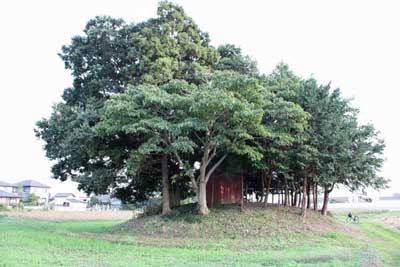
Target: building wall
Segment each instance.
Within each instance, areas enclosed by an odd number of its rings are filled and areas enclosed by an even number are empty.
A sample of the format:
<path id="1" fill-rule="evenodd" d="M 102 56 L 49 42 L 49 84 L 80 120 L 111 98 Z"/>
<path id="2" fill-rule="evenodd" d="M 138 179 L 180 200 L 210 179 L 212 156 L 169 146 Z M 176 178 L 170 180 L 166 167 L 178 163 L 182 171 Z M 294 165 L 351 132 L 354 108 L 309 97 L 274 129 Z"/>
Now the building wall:
<path id="1" fill-rule="evenodd" d="M 48 202 L 49 188 L 31 187 L 23 187 L 22 189 L 21 196 L 23 200 L 27 200 L 29 195 L 30 194 L 34 194 L 40 198 L 39 200 L 39 204 L 44 204 Z"/>
<path id="2" fill-rule="evenodd" d="M 13 190 L 13 187 L 6 187 L 0 186 L 0 190 L 3 191 L 11 193 L 15 192 Z"/>
<path id="3" fill-rule="evenodd" d="M 209 205 L 216 204 L 241 204 L 243 200 L 243 177 L 238 175 L 214 175 L 210 177 L 210 178 L 207 184 L 207 202 Z"/>
<path id="4" fill-rule="evenodd" d="M 18 198 L 8 198 L 0 197 L 0 204 L 7 206 L 17 205 L 20 201 L 20 199 Z"/>
<path id="5" fill-rule="evenodd" d="M 3 206 L 8 206 L 9 204 L 9 198 L 6 198 L 0 197 L 0 204 L 5 205 Z"/>
<path id="6" fill-rule="evenodd" d="M 64 202 L 67 202 L 67 198 L 71 198 L 70 196 L 68 197 L 58 197 L 54 198 L 54 204 L 60 206 L 62 206 Z"/>
<path id="7" fill-rule="evenodd" d="M 60 211 L 86 211 L 87 209 L 86 203 L 75 203 L 69 202 L 69 206 L 58 205 L 54 206 L 54 209 Z"/>

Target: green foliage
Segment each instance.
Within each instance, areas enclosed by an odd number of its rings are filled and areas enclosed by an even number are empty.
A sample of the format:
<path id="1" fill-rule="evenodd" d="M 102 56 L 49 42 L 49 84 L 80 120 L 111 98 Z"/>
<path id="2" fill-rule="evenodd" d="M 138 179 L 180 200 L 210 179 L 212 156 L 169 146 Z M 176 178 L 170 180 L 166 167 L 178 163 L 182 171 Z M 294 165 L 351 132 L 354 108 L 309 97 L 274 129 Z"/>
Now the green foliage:
<path id="1" fill-rule="evenodd" d="M 87 192 L 104 193 L 115 187 L 128 201 L 132 195 L 139 200 L 147 197 L 157 190 L 159 183 L 152 179 L 145 181 L 139 177 L 127 175 L 125 162 L 131 158 L 131 149 L 136 149 L 141 141 L 141 136 L 125 135 L 98 135 L 94 128 L 100 120 L 104 103 L 111 95 L 126 91 L 128 85 L 135 86 L 144 82 L 157 85 L 165 83 L 172 79 L 183 79 L 196 84 L 202 82 L 203 78 L 218 59 L 218 52 L 209 45 L 208 35 L 200 31 L 197 25 L 184 12 L 181 7 L 165 2 L 161 2 L 157 12 L 157 17 L 138 24 L 126 24 L 123 20 L 106 17 L 97 17 L 89 21 L 84 30 L 84 35 L 74 37 L 70 45 L 64 46 L 60 55 L 67 69 L 71 70 L 74 79 L 72 87 L 65 90 L 63 96 L 63 102 L 56 104 L 50 118 L 39 121 L 35 130 L 37 136 L 45 141 L 46 156 L 56 162 L 52 168 L 53 177 L 63 181 L 69 179 L 79 182 L 79 187 Z M 144 176 L 154 176 L 153 168 L 146 167 L 151 171 Z"/>
<path id="2" fill-rule="evenodd" d="M 101 204 L 100 200 L 95 196 L 91 196 L 93 197 L 90 197 L 89 202 L 89 206 L 94 206 L 98 204 Z"/>
<path id="3" fill-rule="evenodd" d="M 51 167 L 54 178 L 64 181 L 70 179 L 78 182 L 81 190 L 98 194 L 111 192 L 126 202 L 136 202 L 156 196 L 161 190 L 161 156 L 167 154 L 169 179 L 183 196 L 199 192 L 198 185 L 205 183 L 217 168 L 228 170 L 232 165 L 225 158 L 238 162 L 234 171 L 255 177 L 260 173 L 273 177 L 272 188 L 298 191 L 307 179 L 330 191 L 336 184 L 342 184 L 353 190 L 362 190 L 367 187 L 384 188 L 388 181 L 378 175 L 383 162 L 384 143 L 372 125 L 359 125 L 356 111 L 349 100 L 342 98 L 339 89 L 332 90 L 329 85 L 319 85 L 315 79 L 303 79 L 294 74 L 286 64 L 280 62 L 270 75 L 259 74 L 256 61 L 243 54 L 241 49 L 231 44 L 220 45 L 217 49 L 210 45 L 209 36 L 177 5 L 164 1 L 159 4 L 156 17 L 137 24 L 127 24 L 122 20 L 109 17 L 96 17 L 88 22 L 81 36 L 73 37 L 70 45 L 64 46 L 60 56 L 74 77 L 72 86 L 64 90 L 62 101 L 54 105 L 50 117 L 37 122 L 36 135 L 44 140 L 47 157 L 56 163 Z M 200 171 L 193 168 L 195 162 L 200 162 Z"/>
<path id="4" fill-rule="evenodd" d="M 359 125 L 357 121 L 357 115 L 358 111 L 352 107 L 349 101 L 341 97 L 339 88 L 331 92 L 329 85 L 325 86 L 318 86 L 315 80 L 311 79 L 305 82 L 305 85 L 299 96 L 299 101 L 305 110 L 311 114 L 311 118 L 307 133 L 308 138 L 307 145 L 313 147 L 315 152 L 310 162 L 308 163 L 319 183 L 324 186 L 331 187 L 335 184 L 344 184 L 352 190 L 364 189 L 367 187 L 372 187 L 377 189 L 385 187 L 387 180 L 378 176 L 379 170 L 382 166 L 383 160 L 382 156 L 384 147 L 383 141 L 379 138 L 377 133 L 372 125 Z"/>
<path id="5" fill-rule="evenodd" d="M 218 51 L 220 56 L 220 60 L 213 66 L 217 70 L 230 70 L 235 71 L 239 73 L 245 74 L 252 75 L 258 74 L 257 65 L 256 61 L 247 56 L 242 55 L 241 49 L 231 44 L 226 44 L 218 47 Z"/>
<path id="6" fill-rule="evenodd" d="M 40 197 L 32 193 L 31 192 L 25 200 L 23 200 L 23 204 L 27 206 L 36 206 L 40 203 L 38 202 L 40 198 Z"/>

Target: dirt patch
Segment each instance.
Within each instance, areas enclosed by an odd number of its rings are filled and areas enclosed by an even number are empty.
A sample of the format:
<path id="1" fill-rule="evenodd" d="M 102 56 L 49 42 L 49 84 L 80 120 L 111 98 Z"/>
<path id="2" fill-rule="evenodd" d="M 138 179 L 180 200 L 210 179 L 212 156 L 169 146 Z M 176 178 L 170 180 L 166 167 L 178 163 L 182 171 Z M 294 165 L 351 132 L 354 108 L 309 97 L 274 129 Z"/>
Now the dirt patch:
<path id="1" fill-rule="evenodd" d="M 123 219 L 125 220 L 132 219 L 134 215 L 134 211 L 13 211 L 11 212 L 0 212 L 1 215 L 5 215 L 11 217 L 34 219 L 47 220 L 55 221 L 68 220 L 104 220 Z"/>
<path id="2" fill-rule="evenodd" d="M 381 219 L 378 221 L 384 224 L 387 225 L 388 225 L 395 228 L 400 230 L 400 217 L 386 217 Z"/>

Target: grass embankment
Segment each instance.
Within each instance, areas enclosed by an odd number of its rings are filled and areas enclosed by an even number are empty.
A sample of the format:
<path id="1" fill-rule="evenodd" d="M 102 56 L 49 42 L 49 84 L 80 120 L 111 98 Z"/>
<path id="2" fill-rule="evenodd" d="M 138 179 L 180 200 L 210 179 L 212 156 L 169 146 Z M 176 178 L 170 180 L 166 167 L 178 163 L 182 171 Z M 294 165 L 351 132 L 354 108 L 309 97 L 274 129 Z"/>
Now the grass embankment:
<path id="1" fill-rule="evenodd" d="M 213 209 L 211 215 L 204 218 L 181 210 L 168 217 L 152 216 L 127 222 L 119 220 L 84 221 L 46 221 L 0 216 L 0 266 L 12 267 L 17 266 L 139 266 L 315 266 L 379 266 L 380 260 L 374 249 L 375 248 L 394 264 L 398 260 L 392 257 L 392 250 L 386 251 L 386 237 L 382 237 L 382 248 L 372 246 L 369 241 L 357 236 L 363 236 L 364 223 L 351 230 L 329 217 L 323 217 L 311 212 L 305 221 L 296 214 L 299 210 L 291 209 L 283 210 L 271 207 L 268 211 L 261 209 L 247 209 L 240 211 L 234 207 Z M 400 248 L 396 240 L 393 244 Z"/>
<path id="2" fill-rule="evenodd" d="M 384 266 L 400 266 L 400 212 L 377 212 L 373 213 L 365 213 L 360 215 L 362 221 L 360 225 L 363 232 L 367 236 L 367 241 L 371 247 L 378 251 L 383 259 Z"/>

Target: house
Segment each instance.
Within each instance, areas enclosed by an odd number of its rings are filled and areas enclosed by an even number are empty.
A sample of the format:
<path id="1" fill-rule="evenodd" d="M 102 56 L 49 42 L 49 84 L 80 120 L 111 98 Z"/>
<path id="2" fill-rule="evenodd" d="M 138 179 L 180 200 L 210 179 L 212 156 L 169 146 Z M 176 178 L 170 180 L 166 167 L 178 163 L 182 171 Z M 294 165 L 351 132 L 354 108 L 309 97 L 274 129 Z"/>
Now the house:
<path id="1" fill-rule="evenodd" d="M 14 193 L 17 191 L 17 187 L 15 185 L 2 181 L 0 181 L 0 190 L 5 192 Z"/>
<path id="2" fill-rule="evenodd" d="M 55 210 L 70 211 L 86 211 L 87 209 L 87 203 L 81 200 L 74 198 L 66 198 L 62 204 L 60 205 L 55 205 L 54 208 Z"/>
<path id="3" fill-rule="evenodd" d="M 98 203 L 95 204 L 92 208 L 99 210 L 106 210 L 110 209 L 115 210 L 119 210 L 122 206 L 122 204 L 121 200 L 118 199 L 109 195 L 99 195 L 95 196 L 92 196 L 97 199 Z"/>
<path id="4" fill-rule="evenodd" d="M 39 204 L 44 204 L 48 203 L 49 197 L 49 191 L 50 187 L 47 185 L 41 183 L 34 180 L 25 180 L 18 183 L 14 184 L 15 187 L 17 187 L 17 191 L 20 195 L 23 201 L 24 201 L 28 200 L 29 194 L 33 194 L 39 197 L 39 201 L 38 199 Z"/>
<path id="5" fill-rule="evenodd" d="M 208 205 L 212 206 L 214 204 L 243 204 L 243 194 L 244 196 L 243 187 L 243 175 L 232 175 L 225 173 L 220 174 L 212 175 L 209 180 L 207 184 L 207 194 L 206 196 Z"/>
<path id="6" fill-rule="evenodd" d="M 5 191 L 1 190 L 0 191 L 0 204 L 6 206 L 13 206 L 18 205 L 21 199 L 22 198 L 15 193 Z"/>
<path id="7" fill-rule="evenodd" d="M 87 205 L 86 201 L 80 199 L 75 196 L 75 194 L 71 193 L 57 193 L 51 198 L 50 203 L 55 206 L 54 207 L 55 210 L 70 211 L 84 211 L 87 209 Z"/>
<path id="8" fill-rule="evenodd" d="M 62 206 L 67 199 L 73 199 L 77 197 L 72 193 L 58 193 L 54 195 L 50 200 L 55 205 Z"/>

